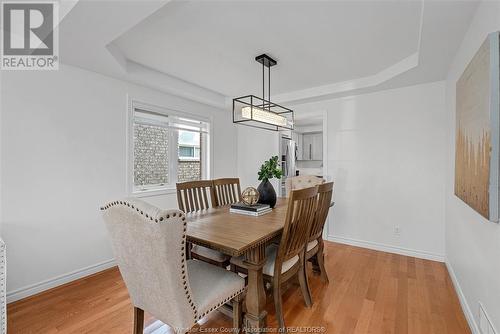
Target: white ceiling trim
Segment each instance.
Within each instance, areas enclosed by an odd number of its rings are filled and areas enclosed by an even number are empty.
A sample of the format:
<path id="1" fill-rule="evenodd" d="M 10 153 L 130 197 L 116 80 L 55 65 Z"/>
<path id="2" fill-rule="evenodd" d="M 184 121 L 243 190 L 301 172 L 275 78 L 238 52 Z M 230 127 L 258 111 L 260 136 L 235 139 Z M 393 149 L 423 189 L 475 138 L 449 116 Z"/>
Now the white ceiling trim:
<path id="1" fill-rule="evenodd" d="M 121 51 L 115 44 L 111 43 L 105 46 L 107 50 L 118 64 L 119 65 L 121 70 L 125 73 L 127 71 L 127 67 L 128 59 L 124 56 L 122 51 Z"/>
<path id="2" fill-rule="evenodd" d="M 132 82 L 148 87 L 156 89 L 188 99 L 206 104 L 214 107 L 221 108 L 225 108 L 225 96 L 217 92 L 198 86 L 197 85 L 142 65 L 126 59 L 126 70 L 127 78 Z"/>
<path id="3" fill-rule="evenodd" d="M 393 78 L 405 72 L 418 66 L 419 62 L 419 52 L 417 52 L 374 75 L 353 80 L 315 87 L 307 89 L 276 95 L 272 98 L 273 101 L 279 103 L 284 103 L 299 102 L 306 99 L 319 98 L 326 96 L 331 97 L 331 95 L 343 93 L 354 90 L 376 86 Z"/>
<path id="4" fill-rule="evenodd" d="M 160 90 L 164 92 L 168 93 L 219 108 L 226 108 L 226 96 L 222 94 L 181 79 L 132 61 L 126 58 L 122 51 L 114 44 L 109 43 L 106 48 L 119 65 L 124 75 L 126 75 L 128 81 L 144 86 Z"/>

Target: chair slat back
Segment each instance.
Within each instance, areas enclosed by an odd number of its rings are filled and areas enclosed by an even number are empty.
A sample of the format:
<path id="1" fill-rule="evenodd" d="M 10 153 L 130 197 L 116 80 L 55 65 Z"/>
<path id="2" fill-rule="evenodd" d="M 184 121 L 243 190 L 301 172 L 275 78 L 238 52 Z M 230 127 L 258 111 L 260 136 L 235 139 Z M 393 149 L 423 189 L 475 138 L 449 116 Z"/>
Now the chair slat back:
<path id="1" fill-rule="evenodd" d="M 217 206 L 221 206 L 236 203 L 241 201 L 241 193 L 240 182 L 239 178 L 223 178 L 219 179 L 213 180 L 214 187 L 214 191 L 216 199 Z"/>
<path id="2" fill-rule="evenodd" d="M 213 188 L 213 184 L 211 180 L 203 180 L 199 181 L 191 181 L 176 184 L 178 205 L 179 209 L 187 213 L 203 210 L 216 206 L 216 201 Z"/>
<path id="3" fill-rule="evenodd" d="M 322 235 L 324 226 L 326 221 L 331 203 L 332 196 L 333 192 L 333 182 L 328 182 L 330 183 L 325 183 L 318 186 L 318 200 L 316 212 L 314 220 L 312 224 L 309 239 L 308 241 L 312 241 L 318 239 Z"/>
<path id="4" fill-rule="evenodd" d="M 317 202 L 317 187 L 312 187 L 299 190 L 292 191 L 289 198 L 285 223 L 279 248 L 276 262 L 277 266 L 281 267 L 281 263 L 301 253 L 304 249 L 306 241 L 308 238 L 311 225 L 314 219 Z M 275 268 L 275 271 L 281 269 Z"/>

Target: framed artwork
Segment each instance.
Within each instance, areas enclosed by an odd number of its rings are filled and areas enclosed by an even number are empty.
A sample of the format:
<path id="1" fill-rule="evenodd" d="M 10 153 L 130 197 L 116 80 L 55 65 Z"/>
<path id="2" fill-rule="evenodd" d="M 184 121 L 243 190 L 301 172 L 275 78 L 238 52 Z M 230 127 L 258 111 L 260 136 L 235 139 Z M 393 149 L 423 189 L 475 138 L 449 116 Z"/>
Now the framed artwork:
<path id="1" fill-rule="evenodd" d="M 456 131 L 455 170 L 455 195 L 488 220 L 495 222 L 499 222 L 499 152 L 500 104 L 499 100 L 500 62 L 499 32 L 489 35 L 474 56 L 457 82 L 456 87 Z"/>

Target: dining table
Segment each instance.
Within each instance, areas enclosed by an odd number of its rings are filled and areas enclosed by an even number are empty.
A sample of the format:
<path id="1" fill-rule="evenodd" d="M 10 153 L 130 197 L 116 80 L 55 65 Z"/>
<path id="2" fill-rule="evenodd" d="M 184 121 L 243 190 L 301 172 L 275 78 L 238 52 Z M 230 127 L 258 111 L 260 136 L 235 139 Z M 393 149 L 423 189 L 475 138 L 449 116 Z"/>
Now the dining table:
<path id="1" fill-rule="evenodd" d="M 243 321 L 244 328 L 253 331 L 265 328 L 267 324 L 266 297 L 262 269 L 266 260 L 266 247 L 281 235 L 284 226 L 287 208 L 287 198 L 278 198 L 277 202 L 272 211 L 260 216 L 253 216 L 235 213 L 230 213 L 230 206 L 223 206 L 202 210 L 187 214 L 187 241 L 196 244 L 213 249 L 233 257 L 243 256 L 248 272 L 248 286 L 245 300 L 246 310 Z"/>

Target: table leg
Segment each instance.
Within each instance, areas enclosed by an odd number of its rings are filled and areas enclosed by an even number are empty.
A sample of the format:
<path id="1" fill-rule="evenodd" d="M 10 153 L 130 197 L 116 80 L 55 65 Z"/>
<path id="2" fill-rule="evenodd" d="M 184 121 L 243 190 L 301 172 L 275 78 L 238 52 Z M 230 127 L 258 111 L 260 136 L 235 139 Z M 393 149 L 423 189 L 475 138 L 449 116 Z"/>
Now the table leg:
<path id="1" fill-rule="evenodd" d="M 247 251 L 245 255 L 245 262 L 248 272 L 248 289 L 246 297 L 246 307 L 247 311 L 245 315 L 244 323 L 244 327 L 250 330 L 255 329 L 260 329 L 266 327 L 267 323 L 267 312 L 265 311 L 266 299 L 263 277 L 262 268 L 265 262 L 265 244 L 264 244 Z"/>

